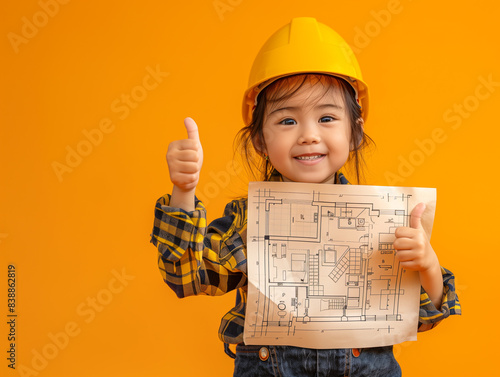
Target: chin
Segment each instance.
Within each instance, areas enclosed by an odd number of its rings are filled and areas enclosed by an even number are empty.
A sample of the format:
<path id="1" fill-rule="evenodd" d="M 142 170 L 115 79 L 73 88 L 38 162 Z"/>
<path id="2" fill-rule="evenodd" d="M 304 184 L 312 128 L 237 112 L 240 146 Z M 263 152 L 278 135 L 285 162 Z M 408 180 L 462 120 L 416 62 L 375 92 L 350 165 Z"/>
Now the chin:
<path id="1" fill-rule="evenodd" d="M 309 177 L 311 178 L 306 177 L 302 177 L 302 179 L 289 179 L 287 180 L 292 182 L 309 183 L 319 184 L 328 183 L 333 183 L 335 175 L 331 175 L 333 176 L 317 178 Z"/>

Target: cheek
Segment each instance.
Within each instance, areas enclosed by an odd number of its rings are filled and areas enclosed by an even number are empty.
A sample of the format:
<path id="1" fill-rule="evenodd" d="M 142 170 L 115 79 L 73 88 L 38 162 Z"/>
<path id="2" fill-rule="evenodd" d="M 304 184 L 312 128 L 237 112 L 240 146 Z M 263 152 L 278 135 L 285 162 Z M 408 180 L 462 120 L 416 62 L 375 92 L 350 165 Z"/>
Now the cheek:
<path id="1" fill-rule="evenodd" d="M 274 154 L 288 154 L 291 147 L 295 144 L 297 139 L 297 135 L 289 130 L 284 131 L 277 128 L 271 128 L 263 128 L 263 133 L 265 142 L 265 146 L 267 151 L 269 155 Z"/>
<path id="2" fill-rule="evenodd" d="M 286 147 L 286 143 L 284 143 L 282 139 L 280 143 L 275 141 L 274 143 L 266 144 L 268 153 L 270 158 L 277 159 L 283 158 L 283 157 L 288 155 L 289 153 L 289 148 Z"/>
<path id="3" fill-rule="evenodd" d="M 331 149 L 336 150 L 334 151 L 342 152 L 346 151 L 349 152 L 351 144 L 350 132 L 339 132 L 329 137 L 330 145 Z"/>
<path id="4" fill-rule="evenodd" d="M 271 149 L 280 148 L 282 147 L 283 142 L 287 137 L 288 132 L 283 132 L 283 130 L 278 127 L 274 127 L 265 123 L 263 126 L 262 131 L 263 137 L 265 144 L 266 149 L 271 153 Z"/>
<path id="5" fill-rule="evenodd" d="M 268 148 L 275 143 L 276 140 L 278 139 L 276 131 L 268 127 L 264 127 L 262 131 L 264 140 L 267 147 Z"/>

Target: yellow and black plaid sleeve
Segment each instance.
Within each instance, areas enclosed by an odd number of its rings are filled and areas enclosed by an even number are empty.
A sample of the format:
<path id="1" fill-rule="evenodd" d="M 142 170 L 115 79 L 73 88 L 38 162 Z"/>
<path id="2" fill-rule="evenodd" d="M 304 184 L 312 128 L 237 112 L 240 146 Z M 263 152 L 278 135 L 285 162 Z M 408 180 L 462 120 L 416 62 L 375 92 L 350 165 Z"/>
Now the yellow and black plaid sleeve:
<path id="1" fill-rule="evenodd" d="M 419 319 L 419 332 L 430 330 L 441 321 L 451 315 L 461 315 L 461 308 L 455 288 L 455 279 L 453 273 L 445 268 L 441 267 L 444 285 L 443 296 L 440 310 L 437 309 L 432 303 L 427 293 L 421 288 Z"/>
<path id="2" fill-rule="evenodd" d="M 246 234 L 246 201 L 233 201 L 226 206 L 224 216 L 214 221 L 207 227 L 206 211 L 202 202 L 196 199 L 194 211 L 188 212 L 179 208 L 169 207 L 170 197 L 167 193 L 156 201 L 154 225 L 150 241 L 158 248 L 158 265 L 163 278 L 179 297 L 183 297 L 200 294 L 213 295 L 221 295 L 246 284 L 246 253 L 244 241 Z"/>

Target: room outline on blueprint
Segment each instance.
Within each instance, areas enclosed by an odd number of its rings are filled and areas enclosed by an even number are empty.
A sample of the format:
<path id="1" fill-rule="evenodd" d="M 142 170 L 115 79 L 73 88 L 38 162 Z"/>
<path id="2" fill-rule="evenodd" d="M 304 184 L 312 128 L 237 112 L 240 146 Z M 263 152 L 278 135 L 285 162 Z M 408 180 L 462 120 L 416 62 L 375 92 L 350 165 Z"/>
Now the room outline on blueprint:
<path id="1" fill-rule="evenodd" d="M 343 337 L 366 335 L 370 331 L 384 339 L 395 335 L 395 341 L 384 340 L 382 344 L 400 342 L 399 328 L 406 322 L 415 326 L 410 339 L 416 332 L 415 316 L 418 306 L 408 312 L 408 302 L 415 303 L 420 292 L 417 273 L 402 269 L 393 249 L 394 233 L 398 226 L 408 226 L 410 212 L 415 205 L 414 193 L 405 193 L 409 190 L 370 186 L 333 187 L 335 192 L 323 189 L 325 185 L 313 185 L 316 189 L 311 190 L 304 184 L 262 183 L 249 194 L 249 220 L 248 251 L 250 290 L 247 317 L 250 321 L 245 328 L 245 342 L 251 344 L 252 338 L 274 340 L 279 344 L 300 345 L 305 343 L 311 346 L 309 338 L 321 338 L 322 334 L 340 331 Z M 316 348 L 332 347 L 315 340 Z"/>

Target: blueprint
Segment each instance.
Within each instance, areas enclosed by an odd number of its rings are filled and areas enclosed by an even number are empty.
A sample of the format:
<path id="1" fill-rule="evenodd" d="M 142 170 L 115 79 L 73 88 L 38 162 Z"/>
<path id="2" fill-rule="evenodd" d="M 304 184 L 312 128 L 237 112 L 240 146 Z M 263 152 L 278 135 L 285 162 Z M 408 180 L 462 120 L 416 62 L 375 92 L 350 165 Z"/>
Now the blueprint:
<path id="1" fill-rule="evenodd" d="M 400 268 L 393 245 L 395 228 L 409 225 L 410 213 L 419 202 L 428 204 L 422 220 L 429 237 L 433 221 L 436 196 L 436 189 L 395 187 L 317 184 L 274 182 L 250 182 L 248 195 L 247 261 L 248 265 L 248 295 L 244 334 L 245 344 L 288 345 L 311 348 L 360 348 L 390 345 L 416 339 L 419 309 L 420 287 L 418 273 Z"/>

